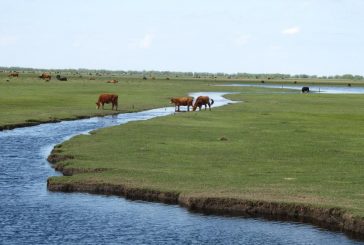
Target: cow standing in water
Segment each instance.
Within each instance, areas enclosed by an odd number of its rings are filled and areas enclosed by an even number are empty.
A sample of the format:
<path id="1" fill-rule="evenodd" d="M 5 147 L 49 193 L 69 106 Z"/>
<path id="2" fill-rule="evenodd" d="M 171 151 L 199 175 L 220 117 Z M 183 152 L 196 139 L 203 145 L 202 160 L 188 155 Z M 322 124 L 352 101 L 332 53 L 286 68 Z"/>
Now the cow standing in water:
<path id="1" fill-rule="evenodd" d="M 179 113 L 180 109 L 180 106 L 187 106 L 187 110 L 188 112 L 191 105 L 192 107 L 193 102 L 193 98 L 191 97 L 180 97 L 178 98 L 171 98 L 170 102 L 171 104 L 175 104 L 175 109 L 176 113 L 178 111 Z"/>
<path id="2" fill-rule="evenodd" d="M 200 111 L 202 109 L 200 108 L 204 105 L 205 107 L 205 111 L 206 109 L 208 104 L 210 112 L 211 110 L 211 105 L 215 104 L 214 103 L 214 100 L 209 98 L 208 96 L 199 96 L 196 100 L 193 106 L 193 111 L 195 111 L 198 106 Z"/>
<path id="3" fill-rule="evenodd" d="M 99 97 L 97 102 L 96 103 L 97 107 L 95 108 L 100 109 L 100 107 L 101 105 L 103 110 L 104 108 L 104 104 L 108 104 L 111 103 L 112 105 L 112 110 L 113 110 L 115 106 L 115 110 L 118 110 L 118 95 L 114 94 L 101 94 Z"/>
<path id="4" fill-rule="evenodd" d="M 309 87 L 302 87 L 302 91 L 301 89 L 302 93 L 309 93 Z"/>

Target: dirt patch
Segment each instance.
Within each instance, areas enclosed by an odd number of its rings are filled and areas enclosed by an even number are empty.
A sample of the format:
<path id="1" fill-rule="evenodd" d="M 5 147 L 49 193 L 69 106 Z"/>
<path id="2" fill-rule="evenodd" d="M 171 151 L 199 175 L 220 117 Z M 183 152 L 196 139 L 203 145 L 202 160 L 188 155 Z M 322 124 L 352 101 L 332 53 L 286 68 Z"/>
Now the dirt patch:
<path id="1" fill-rule="evenodd" d="M 163 192 L 152 190 L 147 189 L 129 188 L 123 185 L 116 185 L 100 183 L 84 183 L 74 184 L 68 183 L 64 184 L 54 183 L 48 179 L 47 183 L 47 187 L 49 191 L 70 192 L 83 192 L 97 194 L 122 196 L 129 199 L 134 200 L 141 200 L 155 202 L 159 202 L 171 204 L 177 204 L 179 194 L 171 192 Z"/>
<path id="2" fill-rule="evenodd" d="M 74 157 L 70 155 L 64 155 L 58 154 L 62 151 L 58 150 L 53 150 L 51 154 L 48 156 L 47 160 L 53 165 L 57 165 L 59 163 L 66 161 L 70 159 L 74 159 Z"/>

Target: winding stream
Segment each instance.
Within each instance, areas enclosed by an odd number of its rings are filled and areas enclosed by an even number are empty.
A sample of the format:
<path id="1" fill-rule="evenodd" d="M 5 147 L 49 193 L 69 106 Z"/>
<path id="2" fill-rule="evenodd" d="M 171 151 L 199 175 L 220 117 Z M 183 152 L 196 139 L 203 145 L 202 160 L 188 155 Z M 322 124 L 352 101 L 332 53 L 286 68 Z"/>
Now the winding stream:
<path id="1" fill-rule="evenodd" d="M 112 196 L 103 196 L 75 193 L 69 194 L 48 192 L 46 188 L 47 177 L 59 174 L 52 169 L 46 160 L 54 145 L 62 142 L 78 134 L 85 134 L 92 130 L 126 123 L 132 121 L 146 120 L 156 117 L 169 115 L 174 113 L 174 107 L 169 107 L 140 112 L 56 123 L 52 123 L 0 132 L 0 244 L 157 244 L 295 244 L 362 244 L 361 242 L 351 240 L 341 233 L 330 232 L 310 225 L 291 222 L 277 222 L 260 219 L 217 216 L 208 216 L 189 212 L 185 209 L 175 205 L 168 205 L 138 201 L 131 201 Z M 223 93 L 203 93 L 210 95 L 215 101 L 214 107 L 225 105 L 232 102 L 222 97 Z"/>

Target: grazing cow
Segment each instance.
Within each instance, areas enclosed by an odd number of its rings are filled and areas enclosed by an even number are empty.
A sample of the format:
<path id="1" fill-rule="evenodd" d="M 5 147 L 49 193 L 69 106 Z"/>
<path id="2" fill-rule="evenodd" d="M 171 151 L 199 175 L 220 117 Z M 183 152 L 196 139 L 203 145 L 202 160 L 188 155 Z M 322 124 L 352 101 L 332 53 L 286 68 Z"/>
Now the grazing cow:
<path id="1" fill-rule="evenodd" d="M 11 72 L 8 76 L 9 77 L 19 77 L 19 73 L 15 72 Z"/>
<path id="2" fill-rule="evenodd" d="M 57 80 L 62 81 L 67 81 L 67 77 L 62 76 L 58 75 L 56 77 Z"/>
<path id="3" fill-rule="evenodd" d="M 175 112 L 180 111 L 180 106 L 187 106 L 187 110 L 188 112 L 191 105 L 192 107 L 193 103 L 193 97 L 181 97 L 177 98 L 171 98 L 170 103 L 175 105 Z"/>
<path id="4" fill-rule="evenodd" d="M 118 83 L 118 80 L 113 79 L 108 81 L 107 82 L 107 83 L 111 83 L 115 84 Z"/>
<path id="5" fill-rule="evenodd" d="M 204 105 L 205 107 L 205 111 L 206 109 L 208 104 L 210 112 L 211 110 L 211 105 L 215 104 L 214 103 L 214 100 L 209 98 L 208 96 L 199 96 L 196 100 L 193 106 L 193 111 L 195 111 L 198 106 L 200 111 L 202 109 L 200 108 Z M 211 99 L 211 103 L 210 101 Z"/>
<path id="6" fill-rule="evenodd" d="M 115 105 L 115 110 L 118 110 L 118 95 L 114 94 L 100 94 L 97 102 L 96 103 L 97 107 L 95 108 L 100 109 L 100 107 L 101 105 L 103 110 L 104 108 L 104 104 L 108 104 L 111 103 L 112 105 L 112 109 L 113 111 Z"/>
<path id="7" fill-rule="evenodd" d="M 309 87 L 302 87 L 302 93 L 309 93 Z"/>
<path id="8" fill-rule="evenodd" d="M 51 75 L 48 73 L 44 72 L 44 74 L 43 72 L 41 76 L 38 77 L 40 78 L 48 81 L 51 80 Z"/>

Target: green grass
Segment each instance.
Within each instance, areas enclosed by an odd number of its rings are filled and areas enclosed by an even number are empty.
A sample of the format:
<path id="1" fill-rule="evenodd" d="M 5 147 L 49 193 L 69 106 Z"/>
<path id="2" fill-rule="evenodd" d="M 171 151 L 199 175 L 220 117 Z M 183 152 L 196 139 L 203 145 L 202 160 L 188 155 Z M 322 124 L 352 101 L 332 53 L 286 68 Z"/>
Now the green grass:
<path id="1" fill-rule="evenodd" d="M 228 96 L 244 102 L 215 109 L 210 112 L 191 112 L 98 130 L 91 135 L 79 135 L 61 145 L 62 154 L 73 155 L 75 159 L 66 161 L 66 167 L 81 168 L 107 168 L 106 172 L 81 174 L 70 177 L 52 177 L 51 182 L 93 182 L 121 184 L 137 187 L 180 192 L 188 195 L 226 197 L 234 197 L 257 200 L 301 203 L 318 206 L 344 208 L 364 218 L 364 116 L 363 95 L 293 94 L 270 94 L 272 89 L 232 87 L 216 87 L 208 85 L 237 82 L 242 80 L 167 79 L 145 80 L 128 77 L 99 77 L 95 80 L 89 80 L 87 76 L 69 76 L 67 83 L 54 80 L 45 83 L 33 74 L 21 74 L 19 78 L 8 79 L 4 73 L 0 73 L 0 126 L 27 122 L 110 114 L 110 104 L 105 111 L 95 110 L 95 103 L 99 94 L 105 92 L 118 93 L 120 113 L 136 111 L 169 105 L 169 98 L 173 96 L 185 96 L 188 92 L 203 91 L 237 91 L 243 93 Z M 297 80 L 298 84 L 318 83 L 314 80 Z M 345 85 L 346 81 L 325 80 L 325 82 Z M 119 80 L 118 84 L 106 84 L 110 78 Z M 290 79 L 271 83 L 294 83 Z M 244 80 L 245 82 L 260 82 L 260 80 Z M 226 137 L 228 141 L 221 141 L 220 137 Z"/>
<path id="2" fill-rule="evenodd" d="M 0 76 L 0 126 L 14 124 L 26 123 L 28 120 L 35 121 L 48 121 L 54 119 L 62 119 L 75 118 L 79 116 L 88 116 L 103 115 L 113 113 L 111 110 L 111 105 L 105 105 L 105 110 L 96 110 L 96 102 L 100 93 L 115 93 L 119 95 L 119 113 L 137 111 L 169 105 L 169 98 L 172 96 L 183 96 L 192 91 L 199 91 L 207 86 L 207 82 L 190 80 L 182 83 L 171 80 L 162 79 L 156 80 L 145 80 L 133 78 L 107 77 L 97 77 L 97 80 L 91 80 L 86 76 L 81 77 L 68 76 L 69 81 L 65 82 L 58 81 L 53 78 L 50 82 L 46 82 L 40 79 L 34 74 L 20 74 L 19 78 L 8 78 L 3 72 Z M 116 84 L 109 84 L 105 82 L 112 78 L 120 81 Z"/>
<path id="3" fill-rule="evenodd" d="M 363 95 L 287 94 L 260 94 L 255 92 L 270 90 L 253 88 L 233 88 L 239 91 L 244 91 L 244 94 L 229 95 L 229 97 L 244 102 L 215 109 L 211 112 L 182 113 L 176 115 L 99 130 L 90 135 L 77 136 L 61 146 L 62 154 L 72 155 L 76 158 L 66 162 L 66 167 L 79 168 L 106 168 L 110 170 L 100 173 L 79 174 L 71 177 L 55 177 L 50 181 L 63 182 L 95 182 L 121 184 L 137 187 L 180 192 L 188 195 L 242 198 L 246 199 L 298 203 L 327 207 L 340 207 L 350 211 L 355 215 L 364 216 L 364 108 Z M 228 141 L 221 141 L 220 137 L 226 137 Z"/>
<path id="4" fill-rule="evenodd" d="M 106 92 L 119 94 L 119 108 L 120 112 L 125 112 L 136 111 L 168 105 L 168 97 L 185 95 L 189 92 L 200 91 L 231 91 L 231 88 L 215 87 L 208 85 L 217 84 L 243 82 L 249 82 L 260 83 L 260 79 L 249 79 L 245 80 L 231 79 L 220 80 L 212 79 L 192 79 L 176 78 L 169 80 L 162 78 L 143 80 L 139 78 L 123 76 L 124 77 L 116 77 L 96 76 L 96 80 L 89 80 L 90 76 L 86 75 L 67 75 L 70 81 L 64 82 L 57 81 L 53 73 L 53 78 L 50 82 L 46 82 L 36 77 L 40 74 L 26 73 L 20 73 L 20 78 L 8 78 L 6 73 L 0 73 L 0 126 L 24 123 L 28 121 L 40 121 L 42 122 L 57 119 L 71 119 L 80 116 L 91 116 L 104 115 L 112 113 L 111 106 L 107 106 L 105 111 L 99 111 L 95 110 L 95 103 L 99 94 Z M 271 80 L 266 82 L 273 83 L 287 83 L 292 84 L 296 81 L 300 84 L 317 84 L 320 80 L 285 79 L 283 80 Z M 348 81 L 340 80 L 324 80 L 329 83 L 346 85 Z M 119 84 L 109 84 L 105 82 L 110 79 L 115 79 L 119 80 Z M 364 81 L 352 81 L 351 84 L 360 84 Z"/>

